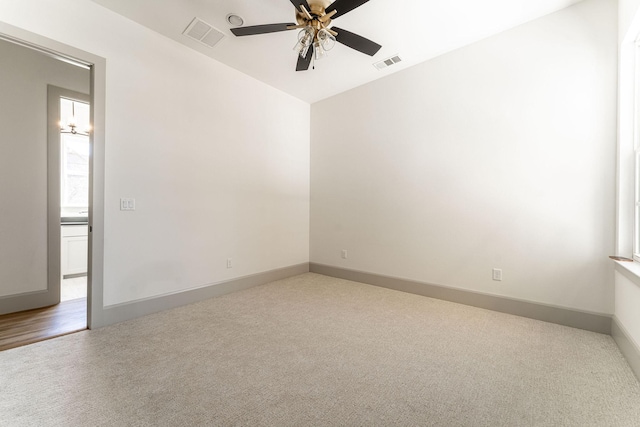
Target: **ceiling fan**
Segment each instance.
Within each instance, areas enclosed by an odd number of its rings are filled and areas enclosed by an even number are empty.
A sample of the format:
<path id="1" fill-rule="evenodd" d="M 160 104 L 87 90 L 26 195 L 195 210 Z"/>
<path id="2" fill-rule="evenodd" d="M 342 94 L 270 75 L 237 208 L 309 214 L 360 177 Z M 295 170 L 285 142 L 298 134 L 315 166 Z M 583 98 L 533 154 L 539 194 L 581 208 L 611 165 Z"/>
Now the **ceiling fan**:
<path id="1" fill-rule="evenodd" d="M 330 27 L 332 20 L 341 16 L 369 1 L 365 0 L 290 0 L 296 9 L 296 18 L 297 24 L 291 23 L 281 23 L 232 28 L 232 33 L 236 36 L 245 36 L 300 29 L 298 42 L 294 48 L 299 54 L 295 71 L 303 71 L 308 70 L 313 56 L 317 60 L 325 56 L 327 51 L 333 47 L 336 41 L 351 48 L 371 56 L 375 55 L 382 46 L 366 38 L 337 27 Z"/>

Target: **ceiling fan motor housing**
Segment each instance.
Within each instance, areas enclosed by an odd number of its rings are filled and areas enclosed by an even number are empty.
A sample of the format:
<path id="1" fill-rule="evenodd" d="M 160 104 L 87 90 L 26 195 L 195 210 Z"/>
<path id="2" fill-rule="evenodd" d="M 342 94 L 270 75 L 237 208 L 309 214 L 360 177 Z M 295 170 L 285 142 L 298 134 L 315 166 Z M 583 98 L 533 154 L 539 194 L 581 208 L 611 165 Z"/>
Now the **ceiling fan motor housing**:
<path id="1" fill-rule="evenodd" d="M 333 3 L 333 0 L 306 0 L 310 8 L 309 12 L 314 18 L 324 16 L 326 7 L 327 7 Z M 305 14 L 301 11 L 296 11 L 296 19 L 299 25 L 309 25 L 310 21 Z M 330 24 L 331 20 L 329 20 L 324 23 L 327 28 Z"/>

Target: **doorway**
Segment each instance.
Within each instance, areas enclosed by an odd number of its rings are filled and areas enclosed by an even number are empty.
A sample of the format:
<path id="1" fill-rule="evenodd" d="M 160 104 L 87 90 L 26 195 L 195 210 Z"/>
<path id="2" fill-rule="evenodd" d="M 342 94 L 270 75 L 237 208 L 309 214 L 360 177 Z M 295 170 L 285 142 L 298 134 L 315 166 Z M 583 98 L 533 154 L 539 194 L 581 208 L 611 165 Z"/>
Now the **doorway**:
<path id="1" fill-rule="evenodd" d="M 48 221 L 49 252 L 47 256 L 50 261 L 58 260 L 59 265 L 57 269 L 49 265 L 47 289 L 35 298 L 30 295 L 19 294 L 11 298 L 5 298 L 5 302 L 16 301 L 18 307 L 24 308 L 24 304 L 32 303 L 33 307 L 27 310 L 11 309 L 10 313 L 0 316 L 0 351 L 87 329 L 88 218 L 89 198 L 90 111 L 89 95 L 55 86 L 49 85 L 46 92 L 47 118 L 46 125 L 48 130 L 46 141 L 48 184 L 47 211 L 50 216 L 57 212 L 57 222 Z M 51 235 L 58 235 L 60 239 L 52 239 Z M 55 251 L 56 240 L 61 243 Z M 36 169 L 37 165 L 29 165 L 28 168 Z M 46 307 L 38 307 L 46 303 Z M 46 293 L 46 299 L 41 295 Z"/>
<path id="2" fill-rule="evenodd" d="M 50 134 L 49 142 L 50 152 L 54 154 L 49 156 L 49 162 L 58 162 L 60 169 L 59 204 L 61 236 L 60 260 L 61 279 L 60 302 L 70 301 L 87 297 L 89 194 L 90 158 L 90 110 L 89 95 L 50 85 L 48 89 L 48 117 L 50 129 L 57 125 L 59 132 Z M 53 168 L 58 165 L 49 165 Z"/>
<path id="3" fill-rule="evenodd" d="M 0 314 L 4 314 L 55 305 L 60 301 L 60 129 L 59 123 L 60 103 L 48 95 L 50 85 L 72 89 L 78 92 L 88 92 L 90 87 L 90 75 L 88 70 L 11 42 L 0 40 L 0 57 L 10 59 L 0 63 L 1 70 L 0 91 L 3 95 L 0 104 L 0 179 L 0 196 L 4 202 L 0 208 Z"/>
<path id="4" fill-rule="evenodd" d="M 88 263 L 85 268 L 86 296 L 82 304 L 85 318 L 83 328 L 99 325 L 102 306 L 103 224 L 104 154 L 104 59 L 0 22 L 0 48 L 5 59 L 0 66 L 3 76 L 2 98 L 0 108 L 2 112 L 0 140 L 0 170 L 2 174 L 0 196 L 9 202 L 0 207 L 0 218 L 5 225 L 0 231 L 0 314 L 19 311 L 22 315 L 35 306 L 54 305 L 60 299 L 61 265 L 61 225 L 60 192 L 57 193 L 57 210 L 54 216 L 48 206 L 53 194 L 46 187 L 49 182 L 60 182 L 60 167 L 54 178 L 47 169 L 47 156 L 41 145 L 28 145 L 34 141 L 47 144 L 46 105 L 47 84 L 55 83 L 59 86 L 70 87 L 90 94 L 89 100 L 99 99 L 97 113 L 92 109 L 90 121 L 98 129 L 90 138 L 89 208 L 86 216 L 87 242 L 84 249 Z M 80 88 L 69 82 L 69 68 L 82 71 L 85 85 Z M 67 71 L 58 75 L 63 80 L 25 83 L 27 78 L 48 78 L 60 67 L 67 67 Z M 26 79 L 19 84 L 5 78 L 10 74 L 21 75 Z M 35 95 L 45 102 L 39 107 L 29 103 Z M 27 66 L 19 70 L 16 59 L 26 58 Z M 6 324 L 0 322 L 0 333 L 7 329 Z"/>

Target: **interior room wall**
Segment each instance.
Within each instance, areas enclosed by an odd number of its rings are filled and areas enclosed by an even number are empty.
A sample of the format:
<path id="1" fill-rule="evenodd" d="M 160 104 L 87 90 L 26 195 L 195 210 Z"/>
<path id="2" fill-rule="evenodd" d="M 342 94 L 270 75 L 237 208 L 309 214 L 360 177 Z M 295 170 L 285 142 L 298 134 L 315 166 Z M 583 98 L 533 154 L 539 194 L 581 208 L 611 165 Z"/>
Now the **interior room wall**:
<path id="1" fill-rule="evenodd" d="M 636 49 L 634 41 L 640 32 L 640 0 L 619 0 L 619 75 L 620 79 L 619 94 L 619 142 L 618 189 L 618 211 L 617 222 L 618 241 L 629 242 L 625 245 L 619 245 L 621 254 L 628 257 L 632 255 L 633 216 L 634 168 L 634 127 L 635 113 L 634 106 L 635 80 L 634 70 Z M 626 275 L 616 272 L 615 279 L 615 319 L 629 336 L 627 337 L 635 344 L 636 352 L 640 350 L 640 287 L 640 278 L 636 277 L 640 271 L 636 264 L 634 269 L 636 276 L 635 280 L 629 280 L 635 273 L 630 273 Z"/>
<path id="2" fill-rule="evenodd" d="M 30 49 L 0 40 L 0 127 L 2 131 L 0 139 L 0 251 L 0 297 L 47 289 L 47 85 L 50 84 L 85 93 L 89 91 L 89 71 L 52 58 Z"/>
<path id="3" fill-rule="evenodd" d="M 107 66 L 106 92 L 104 302 L 108 306 L 178 292 L 253 274 L 308 262 L 309 238 L 309 105 L 208 58 L 89 1 L 62 0 L 57 2 L 0 0 L 1 19 L 7 23 L 106 58 Z M 136 198 L 136 211 L 120 211 L 120 198 Z M 232 268 L 227 268 L 227 258 L 232 258 Z"/>
<path id="4" fill-rule="evenodd" d="M 588 0 L 558 12 L 313 105 L 311 129 L 311 262 L 608 315 L 613 312 L 613 265 L 607 257 L 614 249 L 616 108 L 616 2 L 612 0 Z M 492 281 L 492 268 L 503 269 L 503 281 Z M 340 257 L 344 248 L 348 258 Z"/>
<path id="5" fill-rule="evenodd" d="M 640 284 L 638 280 L 631 280 L 623 274 L 616 272 L 615 277 L 615 314 L 617 322 L 621 325 L 634 343 L 639 350 L 640 348 L 640 311 L 638 308 L 640 305 Z"/>

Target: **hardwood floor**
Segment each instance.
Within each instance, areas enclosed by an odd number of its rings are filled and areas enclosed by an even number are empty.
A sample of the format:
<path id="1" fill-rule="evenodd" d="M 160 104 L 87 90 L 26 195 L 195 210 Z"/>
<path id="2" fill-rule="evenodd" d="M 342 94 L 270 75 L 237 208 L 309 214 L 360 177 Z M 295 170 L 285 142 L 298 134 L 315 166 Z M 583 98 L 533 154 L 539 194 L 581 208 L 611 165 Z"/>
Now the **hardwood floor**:
<path id="1" fill-rule="evenodd" d="M 87 298 L 80 298 L 63 302 L 54 306 L 4 315 L 0 315 L 0 351 L 25 345 L 87 329 Z"/>

